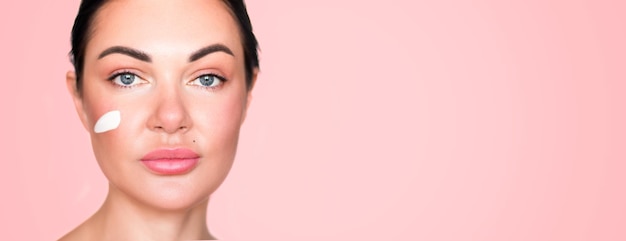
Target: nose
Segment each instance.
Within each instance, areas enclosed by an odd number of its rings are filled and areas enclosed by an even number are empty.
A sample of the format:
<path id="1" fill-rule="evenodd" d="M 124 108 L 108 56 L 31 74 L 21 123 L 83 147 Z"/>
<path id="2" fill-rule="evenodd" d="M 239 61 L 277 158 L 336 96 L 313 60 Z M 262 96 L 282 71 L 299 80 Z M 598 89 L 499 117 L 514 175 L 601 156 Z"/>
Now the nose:
<path id="1" fill-rule="evenodd" d="M 152 131 L 173 134 L 179 132 L 186 132 L 191 128 L 192 122 L 182 96 L 176 88 L 162 88 L 153 99 L 155 106 L 154 110 L 147 124 Z"/>

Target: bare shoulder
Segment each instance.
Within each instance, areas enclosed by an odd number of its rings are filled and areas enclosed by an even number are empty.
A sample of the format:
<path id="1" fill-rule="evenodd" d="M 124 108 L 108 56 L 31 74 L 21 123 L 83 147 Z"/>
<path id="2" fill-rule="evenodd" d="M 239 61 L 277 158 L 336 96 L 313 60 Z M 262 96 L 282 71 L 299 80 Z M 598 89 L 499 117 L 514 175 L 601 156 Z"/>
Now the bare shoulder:
<path id="1" fill-rule="evenodd" d="M 79 234 L 76 229 L 66 234 L 57 241 L 69 241 L 80 240 L 80 237 L 83 236 Z"/>
<path id="2" fill-rule="evenodd" d="M 89 235 L 90 233 L 87 226 L 84 222 L 83 224 L 82 224 L 63 236 L 57 241 L 70 241 L 89 240 L 93 240 L 94 235 Z"/>
<path id="3" fill-rule="evenodd" d="M 81 230 L 77 228 L 66 234 L 57 241 L 72 241 L 81 240 L 85 240 L 86 237 L 83 231 L 82 233 Z"/>

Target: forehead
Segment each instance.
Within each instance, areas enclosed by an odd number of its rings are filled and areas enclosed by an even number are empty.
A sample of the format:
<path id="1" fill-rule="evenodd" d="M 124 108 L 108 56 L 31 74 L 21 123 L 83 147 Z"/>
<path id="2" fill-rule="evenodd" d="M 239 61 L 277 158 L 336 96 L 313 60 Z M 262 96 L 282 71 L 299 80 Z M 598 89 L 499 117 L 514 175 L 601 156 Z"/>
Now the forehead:
<path id="1" fill-rule="evenodd" d="M 209 44 L 222 43 L 234 51 L 236 56 L 241 56 L 242 52 L 241 40 L 238 27 L 228 7 L 222 0 L 116 0 L 107 2 L 97 13 L 91 27 L 91 37 L 88 43 L 86 51 L 87 56 L 93 55 L 102 50 L 112 46 L 119 45 L 137 48 L 148 53 L 157 55 L 161 54 L 165 55 L 183 53 L 187 54 L 205 46 Z"/>

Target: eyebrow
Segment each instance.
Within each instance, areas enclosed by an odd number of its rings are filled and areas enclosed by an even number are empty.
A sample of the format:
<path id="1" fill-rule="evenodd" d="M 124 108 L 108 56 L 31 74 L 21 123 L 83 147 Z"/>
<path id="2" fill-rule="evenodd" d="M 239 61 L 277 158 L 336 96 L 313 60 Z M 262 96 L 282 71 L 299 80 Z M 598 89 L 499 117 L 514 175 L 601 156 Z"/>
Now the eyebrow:
<path id="1" fill-rule="evenodd" d="M 228 54 L 232 56 L 234 56 L 233 52 L 227 47 L 225 45 L 221 44 L 213 44 L 200 49 L 191 54 L 188 61 L 191 62 L 195 61 L 209 54 L 217 52 L 223 52 Z"/>
<path id="2" fill-rule="evenodd" d="M 103 51 L 98 57 L 99 60 L 108 55 L 116 53 L 126 55 L 145 62 L 152 62 L 151 57 L 147 54 L 139 50 L 128 47 L 120 46 L 113 46 Z M 188 61 L 191 62 L 195 61 L 207 55 L 217 52 L 223 52 L 228 54 L 234 56 L 233 52 L 229 48 L 222 44 L 213 44 L 200 49 L 191 54 Z"/>
<path id="3" fill-rule="evenodd" d="M 146 62 L 150 62 L 152 61 L 150 56 L 142 51 L 127 47 L 121 46 L 115 46 L 108 48 L 101 53 L 97 59 L 101 59 L 106 56 L 112 54 L 117 53 L 129 56 L 142 61 Z"/>

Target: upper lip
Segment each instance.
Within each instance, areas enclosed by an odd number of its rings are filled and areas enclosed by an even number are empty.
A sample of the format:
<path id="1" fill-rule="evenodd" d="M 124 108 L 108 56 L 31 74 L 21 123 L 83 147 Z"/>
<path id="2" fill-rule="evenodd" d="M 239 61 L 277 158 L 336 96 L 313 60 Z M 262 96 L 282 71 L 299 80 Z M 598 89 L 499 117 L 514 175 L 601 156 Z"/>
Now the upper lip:
<path id="1" fill-rule="evenodd" d="M 157 149 L 150 152 L 145 155 L 141 160 L 144 161 L 152 160 L 167 159 L 194 159 L 199 158 L 198 154 L 191 150 L 186 148 L 175 148 L 171 149 L 165 148 L 160 148 L 162 149 Z"/>

